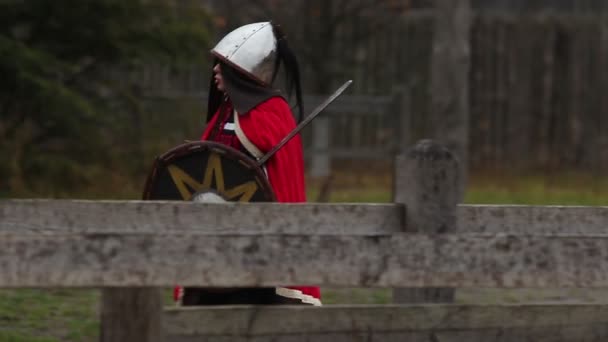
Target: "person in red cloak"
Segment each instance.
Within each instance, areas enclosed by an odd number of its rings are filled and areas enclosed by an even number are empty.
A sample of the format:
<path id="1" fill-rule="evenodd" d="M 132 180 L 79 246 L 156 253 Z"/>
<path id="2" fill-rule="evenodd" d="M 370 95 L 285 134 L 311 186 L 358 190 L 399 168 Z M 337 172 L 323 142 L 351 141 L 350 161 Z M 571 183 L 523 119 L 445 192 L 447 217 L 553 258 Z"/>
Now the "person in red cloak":
<path id="1" fill-rule="evenodd" d="M 298 122 L 302 119 L 302 99 L 297 59 L 287 44 L 285 36 L 278 25 L 267 21 L 243 26 L 227 34 L 211 51 L 215 58 L 209 94 L 207 125 L 200 139 L 223 143 L 258 159 L 275 146 L 296 127 L 296 121 L 287 100 L 294 91 L 299 112 Z M 288 286 L 268 288 L 241 288 L 222 290 L 203 288 L 175 288 L 174 297 L 184 305 L 253 304 L 302 304 L 321 305 L 320 288 L 313 286 Z M 278 202 L 291 203 L 306 201 L 303 151 L 301 138 L 298 134 L 272 156 L 265 165 L 265 171 Z M 272 86 L 282 63 L 288 97 Z"/>

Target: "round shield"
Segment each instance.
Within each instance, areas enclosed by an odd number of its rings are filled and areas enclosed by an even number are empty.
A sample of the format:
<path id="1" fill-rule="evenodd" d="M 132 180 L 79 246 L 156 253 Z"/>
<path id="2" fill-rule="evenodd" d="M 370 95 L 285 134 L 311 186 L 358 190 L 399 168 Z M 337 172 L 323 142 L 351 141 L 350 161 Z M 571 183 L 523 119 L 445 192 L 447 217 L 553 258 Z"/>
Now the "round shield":
<path id="1" fill-rule="evenodd" d="M 242 202 L 275 202 L 275 196 L 262 169 L 258 167 L 255 161 L 244 154 L 226 145 L 205 141 L 197 141 L 180 145 L 170 150 L 156 159 L 147 180 L 143 196 L 144 200 L 179 200 L 209 202 L 237 201 Z"/>

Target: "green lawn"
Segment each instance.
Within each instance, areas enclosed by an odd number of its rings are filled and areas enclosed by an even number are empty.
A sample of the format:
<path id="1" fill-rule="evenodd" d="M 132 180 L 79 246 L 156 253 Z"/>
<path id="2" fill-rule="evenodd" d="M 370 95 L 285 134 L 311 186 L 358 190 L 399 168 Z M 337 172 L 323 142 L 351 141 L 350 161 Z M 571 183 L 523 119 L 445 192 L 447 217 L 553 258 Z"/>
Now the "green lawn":
<path id="1" fill-rule="evenodd" d="M 94 290 L 52 290 L 21 289 L 17 290 L 0 290 L 0 341 L 23 342 L 80 341 L 92 341 L 96 337 L 99 326 L 97 311 L 98 292 Z"/>
<path id="2" fill-rule="evenodd" d="M 527 204 L 550 205 L 575 205 L 598 206 L 608 206 L 608 177 L 601 178 L 593 175 L 577 173 L 565 173 L 551 176 L 539 175 L 513 176 L 487 175 L 471 176 L 468 190 L 466 194 L 465 202 L 469 203 L 486 204 Z"/>
<path id="3" fill-rule="evenodd" d="M 94 290 L 0 290 L 0 341 L 23 342 L 96 341 L 99 327 L 98 316 L 99 292 Z M 519 178 L 489 177 L 471 177 L 465 202 L 472 203 L 591 205 L 608 205 L 608 181 L 596 181 L 585 176 L 573 175 L 566 175 L 561 178 L 554 178 L 549 181 L 541 177 L 530 176 Z M 457 301 L 463 303 L 481 302 L 487 303 L 534 301 L 546 300 L 591 301 L 605 301 L 608 297 L 608 290 L 599 289 L 589 290 L 548 290 L 542 291 L 525 289 L 511 290 L 483 289 L 457 290 Z M 389 177 L 341 177 L 335 179 L 331 187 L 329 202 L 389 202 L 391 198 Z M 344 303 L 367 304 L 376 303 L 389 303 L 391 299 L 391 291 L 387 289 L 323 289 L 324 304 Z M 318 195 L 319 182 L 309 181 L 309 200 L 314 202 Z"/>

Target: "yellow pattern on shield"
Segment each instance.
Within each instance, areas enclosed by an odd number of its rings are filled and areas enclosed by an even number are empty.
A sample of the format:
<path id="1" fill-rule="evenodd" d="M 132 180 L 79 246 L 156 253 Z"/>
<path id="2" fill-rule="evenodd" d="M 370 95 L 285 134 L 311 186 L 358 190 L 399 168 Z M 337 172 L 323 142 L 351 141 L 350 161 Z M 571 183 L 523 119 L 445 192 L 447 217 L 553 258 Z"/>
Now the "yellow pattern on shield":
<path id="1" fill-rule="evenodd" d="M 169 165 L 168 170 L 179 192 L 184 200 L 191 200 L 193 193 L 210 188 L 214 182 L 216 186 L 214 190 L 228 200 L 234 199 L 238 197 L 238 202 L 249 202 L 258 189 L 258 185 L 253 181 L 249 181 L 229 189 L 225 189 L 224 176 L 220 156 L 213 152 L 209 157 L 204 175 L 203 182 L 200 183 L 194 179 L 180 168 L 174 165 Z M 188 188 L 193 189 L 192 193 Z"/>

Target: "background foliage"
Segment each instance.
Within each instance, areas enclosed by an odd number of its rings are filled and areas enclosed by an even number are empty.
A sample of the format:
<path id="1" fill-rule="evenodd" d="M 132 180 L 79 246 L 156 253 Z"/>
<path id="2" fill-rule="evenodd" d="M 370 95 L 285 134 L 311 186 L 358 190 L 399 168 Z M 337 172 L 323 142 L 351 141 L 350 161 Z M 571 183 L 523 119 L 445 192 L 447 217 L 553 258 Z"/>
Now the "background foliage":
<path id="1" fill-rule="evenodd" d="M 41 195 L 61 197 L 113 177 L 113 170 L 120 170 L 121 177 L 131 175 L 140 166 L 142 122 L 145 111 L 137 84 L 114 75 L 125 73 L 149 63 L 161 63 L 177 69 L 184 65 L 196 64 L 209 41 L 209 17 L 198 7 L 177 6 L 168 1 L 159 0 L 141 1 L 107 0 L 3 0 L 0 4 L 0 118 L 0 194 L 15 196 Z"/>

